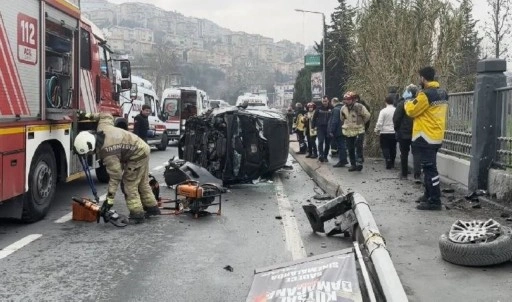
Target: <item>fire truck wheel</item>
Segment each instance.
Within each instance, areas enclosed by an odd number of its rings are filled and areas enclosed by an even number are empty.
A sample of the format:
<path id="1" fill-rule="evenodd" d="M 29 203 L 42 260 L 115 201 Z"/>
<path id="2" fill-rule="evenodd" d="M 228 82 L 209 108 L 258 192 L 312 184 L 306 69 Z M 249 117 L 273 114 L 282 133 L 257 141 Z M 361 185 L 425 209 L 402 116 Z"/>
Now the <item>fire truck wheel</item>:
<path id="1" fill-rule="evenodd" d="M 109 181 L 109 174 L 108 174 L 105 166 L 101 163 L 100 163 L 99 167 L 95 169 L 96 176 L 99 182 L 104 183 L 108 183 Z"/>
<path id="2" fill-rule="evenodd" d="M 166 133 L 163 133 L 161 141 L 161 144 L 157 146 L 158 150 L 163 151 L 165 151 L 168 145 L 168 138 Z"/>
<path id="3" fill-rule="evenodd" d="M 22 221 L 27 222 L 33 222 L 42 219 L 48 211 L 50 204 L 54 197 L 56 191 L 57 173 L 57 167 L 54 152 L 49 144 L 42 144 L 36 151 L 31 162 L 28 183 L 28 191 L 25 195 L 23 205 Z"/>

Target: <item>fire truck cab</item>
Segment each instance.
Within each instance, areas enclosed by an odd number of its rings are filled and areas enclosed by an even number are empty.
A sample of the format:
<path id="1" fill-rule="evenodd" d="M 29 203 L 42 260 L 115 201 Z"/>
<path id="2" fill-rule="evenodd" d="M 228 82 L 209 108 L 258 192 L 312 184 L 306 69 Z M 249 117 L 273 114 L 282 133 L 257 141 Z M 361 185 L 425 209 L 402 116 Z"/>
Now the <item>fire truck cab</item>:
<path id="1" fill-rule="evenodd" d="M 127 121 L 122 117 L 119 102 L 120 91 L 131 87 L 131 72 L 129 60 L 119 62 L 122 75 L 120 89 L 116 89 L 114 71 L 110 50 L 100 30 L 80 15 L 79 0 L 19 0 L 0 6 L 0 85 L 0 171 L 0 217 L 16 218 L 28 222 L 37 221 L 45 216 L 55 195 L 57 182 L 68 182 L 83 175 L 82 167 L 73 149 L 73 139 L 81 131 L 96 129 L 96 122 L 79 120 L 76 112 L 95 113 L 101 111 L 111 112 L 116 118 L 116 125 L 127 128 Z M 88 159 L 90 167 L 99 168 L 97 175 L 101 179 L 101 167 L 91 155 Z"/>

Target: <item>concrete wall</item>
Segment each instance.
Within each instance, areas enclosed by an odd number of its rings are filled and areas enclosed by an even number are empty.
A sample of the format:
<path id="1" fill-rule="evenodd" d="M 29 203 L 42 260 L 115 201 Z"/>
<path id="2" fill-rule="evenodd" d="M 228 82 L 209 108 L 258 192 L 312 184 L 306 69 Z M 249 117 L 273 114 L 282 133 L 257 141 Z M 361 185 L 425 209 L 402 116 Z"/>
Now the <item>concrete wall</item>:
<path id="1" fill-rule="evenodd" d="M 437 160 L 437 166 L 440 175 L 446 178 L 457 182 L 465 187 L 468 187 L 468 178 L 470 166 L 470 161 L 442 153 L 438 153 Z M 490 169 L 488 179 L 488 193 L 494 198 L 504 205 L 508 206 L 512 206 L 512 174 L 510 171 Z M 409 156 L 409 165 L 412 169 L 413 165 L 412 156 Z"/>
<path id="2" fill-rule="evenodd" d="M 457 182 L 467 187 L 468 183 L 468 178 L 470 163 L 468 160 L 460 159 L 456 157 L 442 153 L 438 153 L 437 158 L 437 166 L 439 174 L 444 177 Z M 412 171 L 413 163 L 412 157 L 410 154 L 408 162 Z"/>
<path id="3" fill-rule="evenodd" d="M 470 161 L 462 159 L 449 155 L 441 153 L 438 153 L 437 158 L 437 165 L 440 176 L 441 175 L 464 185 L 464 186 L 468 186 L 468 178 L 470 166 Z"/>

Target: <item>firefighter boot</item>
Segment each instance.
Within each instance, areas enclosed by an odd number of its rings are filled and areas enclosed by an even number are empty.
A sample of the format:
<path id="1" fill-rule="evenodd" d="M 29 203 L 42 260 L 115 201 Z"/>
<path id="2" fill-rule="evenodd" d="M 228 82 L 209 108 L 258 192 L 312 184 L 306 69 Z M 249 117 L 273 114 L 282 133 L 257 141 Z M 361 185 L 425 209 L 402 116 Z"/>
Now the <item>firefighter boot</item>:
<path id="1" fill-rule="evenodd" d="M 143 223 L 145 219 L 145 213 L 143 212 L 130 212 L 129 218 L 130 222 L 130 223 L 137 224 Z"/>
<path id="2" fill-rule="evenodd" d="M 159 207 L 157 206 L 153 206 L 149 207 L 144 207 L 144 209 L 146 213 L 146 217 L 155 216 L 161 215 L 161 211 Z"/>

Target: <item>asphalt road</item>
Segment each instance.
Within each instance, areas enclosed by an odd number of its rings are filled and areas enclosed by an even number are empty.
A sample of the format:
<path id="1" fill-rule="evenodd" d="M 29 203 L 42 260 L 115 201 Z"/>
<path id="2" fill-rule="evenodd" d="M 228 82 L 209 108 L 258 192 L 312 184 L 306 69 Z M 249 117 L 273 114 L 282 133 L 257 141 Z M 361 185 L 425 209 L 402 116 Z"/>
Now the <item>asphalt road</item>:
<path id="1" fill-rule="evenodd" d="M 338 237 L 329 238 L 312 232 L 301 206 L 309 202 L 317 203 L 313 198 L 315 185 L 297 163 L 292 163 L 293 170 L 278 171 L 272 180 L 249 185 L 232 186 L 229 193 L 223 195 L 222 216 L 213 215 L 195 219 L 188 215 L 156 217 L 141 225 L 133 225 L 120 229 L 109 224 L 78 222 L 71 220 L 71 196 L 92 196 L 84 178 L 71 183 L 59 185 L 55 202 L 46 218 L 36 223 L 25 225 L 10 221 L 0 221 L 0 301 L 245 301 L 252 282 L 254 269 L 350 247 L 352 240 Z M 150 170 L 162 184 L 164 163 L 178 151 L 171 146 L 164 152 L 154 150 L 151 155 Z M 123 213 L 128 213 L 119 191 L 114 208 Z M 174 191 L 162 186 L 162 197 L 173 197 Z M 98 185 L 99 194 L 105 193 L 106 185 Z M 217 207 L 213 206 L 207 210 L 215 211 Z M 232 271 L 224 269 L 228 265 L 232 267 Z M 6 247 L 15 252 L 7 251 Z"/>

